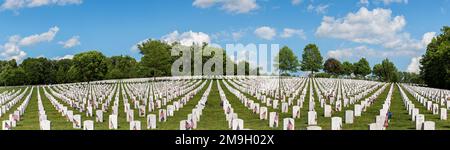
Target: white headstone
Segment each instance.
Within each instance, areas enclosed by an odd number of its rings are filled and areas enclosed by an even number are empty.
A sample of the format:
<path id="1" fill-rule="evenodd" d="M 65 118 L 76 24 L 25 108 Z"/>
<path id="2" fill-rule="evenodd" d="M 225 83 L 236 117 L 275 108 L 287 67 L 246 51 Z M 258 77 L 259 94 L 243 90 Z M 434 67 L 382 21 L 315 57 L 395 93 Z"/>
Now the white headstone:
<path id="1" fill-rule="evenodd" d="M 435 122 L 431 121 L 426 121 L 424 122 L 423 123 L 423 128 L 422 126 L 423 130 L 435 130 Z"/>
<path id="2" fill-rule="evenodd" d="M 141 130 L 141 122 L 139 121 L 130 121 L 130 130 Z"/>
<path id="3" fill-rule="evenodd" d="M 361 115 L 361 105 L 357 104 L 355 105 L 354 106 L 354 116 L 356 117 L 360 117 Z"/>
<path id="4" fill-rule="evenodd" d="M 40 121 L 40 129 L 43 130 L 51 130 L 51 122 L 48 120 L 42 120 L 44 121 Z"/>
<path id="5" fill-rule="evenodd" d="M 103 111 L 101 110 L 97 110 L 96 113 L 96 122 L 103 122 Z"/>
<path id="6" fill-rule="evenodd" d="M 285 118 L 283 121 L 284 124 L 283 129 L 284 130 L 295 130 L 295 120 L 292 118 Z"/>
<path id="7" fill-rule="evenodd" d="M 269 123 L 269 127 L 273 128 L 277 128 L 278 126 L 279 118 L 279 114 L 276 112 L 270 112 Z"/>
<path id="8" fill-rule="evenodd" d="M 309 111 L 308 114 L 308 125 L 317 125 L 317 113 L 314 111 Z"/>
<path id="9" fill-rule="evenodd" d="M 433 115 L 438 115 L 440 110 L 439 109 L 439 104 L 433 104 Z"/>
<path id="10" fill-rule="evenodd" d="M 352 110 L 347 110 L 345 114 L 345 123 L 348 124 L 353 124 L 354 116 L 353 117 L 354 113 Z"/>
<path id="11" fill-rule="evenodd" d="M 382 127 L 378 126 L 380 125 L 376 123 L 373 123 L 369 124 L 369 130 L 382 130 Z"/>
<path id="12" fill-rule="evenodd" d="M 139 117 L 145 117 L 146 113 L 146 106 L 144 105 L 140 105 L 139 108 Z"/>
<path id="13" fill-rule="evenodd" d="M 149 114 L 147 117 L 147 129 L 156 129 L 156 120 L 157 122 L 156 118 L 156 115 L 152 114 Z"/>
<path id="14" fill-rule="evenodd" d="M 273 108 L 274 109 L 278 109 L 278 106 L 279 100 L 273 100 L 273 106 L 272 104 Z"/>
<path id="15" fill-rule="evenodd" d="M 118 120 L 117 115 L 109 115 L 109 129 L 118 129 Z"/>
<path id="16" fill-rule="evenodd" d="M 331 129 L 334 130 L 341 130 L 342 128 L 342 118 L 340 117 L 332 117 L 331 120 L 332 120 Z"/>
<path id="17" fill-rule="evenodd" d="M 167 114 L 165 109 L 160 109 L 158 115 L 159 113 L 159 122 L 166 122 L 167 118 Z"/>
<path id="18" fill-rule="evenodd" d="M 10 120 L 5 120 L 7 121 L 2 121 L 2 130 L 11 130 L 12 128 L 12 124 Z"/>
<path id="19" fill-rule="evenodd" d="M 268 116 L 268 112 L 267 107 L 260 107 L 260 120 L 267 120 Z"/>
<path id="20" fill-rule="evenodd" d="M 293 118 L 296 119 L 300 118 L 301 114 L 299 113 L 301 113 L 300 108 L 300 106 L 293 106 Z"/>
<path id="21" fill-rule="evenodd" d="M 325 105 L 324 110 L 324 117 L 331 117 L 331 112 L 332 110 L 331 105 Z"/>
<path id="22" fill-rule="evenodd" d="M 422 130 L 423 126 L 423 124 L 425 121 L 425 116 L 422 114 L 417 114 L 416 117 L 415 121 L 416 123 L 416 130 Z"/>
<path id="23" fill-rule="evenodd" d="M 94 121 L 90 120 L 87 120 L 83 122 L 83 130 L 94 130 Z"/>
<path id="24" fill-rule="evenodd" d="M 416 115 L 420 114 L 419 113 L 419 109 L 418 108 L 414 108 L 412 111 L 412 116 L 411 114 L 412 119 L 410 120 L 415 121 L 416 119 Z"/>
<path id="25" fill-rule="evenodd" d="M 173 105 L 168 105 L 167 108 L 167 116 L 174 116 L 174 113 L 175 109 Z"/>
<path id="26" fill-rule="evenodd" d="M 73 118 L 73 128 L 77 129 L 81 129 L 82 128 L 82 124 L 81 115 L 74 115 Z"/>
<path id="27" fill-rule="evenodd" d="M 288 113 L 289 109 L 288 110 L 289 107 L 288 103 L 284 102 L 282 104 L 282 113 Z"/>
<path id="28" fill-rule="evenodd" d="M 66 117 L 67 121 L 71 121 L 72 123 L 73 119 L 73 111 L 67 111 L 66 115 L 67 119 Z"/>
<path id="29" fill-rule="evenodd" d="M 134 119 L 134 110 L 133 109 L 129 109 L 127 112 L 126 121 L 129 122 L 133 121 Z"/>
<path id="30" fill-rule="evenodd" d="M 445 108 L 441 108 L 440 111 L 441 111 L 440 114 L 440 119 L 443 120 L 447 120 L 447 109 Z"/>
<path id="31" fill-rule="evenodd" d="M 187 120 L 183 120 L 181 121 L 180 122 L 180 130 L 188 130 L 189 128 L 188 129 L 189 123 Z"/>
<path id="32" fill-rule="evenodd" d="M 242 119 L 233 119 L 232 122 L 232 130 L 243 130 L 244 128 L 244 123 Z"/>

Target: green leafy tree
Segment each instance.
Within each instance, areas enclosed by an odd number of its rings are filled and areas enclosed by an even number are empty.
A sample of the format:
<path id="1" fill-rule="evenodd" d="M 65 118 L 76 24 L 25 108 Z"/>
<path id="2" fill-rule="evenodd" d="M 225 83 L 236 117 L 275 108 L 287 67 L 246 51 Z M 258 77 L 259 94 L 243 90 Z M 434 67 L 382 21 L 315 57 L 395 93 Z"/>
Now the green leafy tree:
<path id="1" fill-rule="evenodd" d="M 341 62 L 333 58 L 330 58 L 326 60 L 324 64 L 324 71 L 327 73 L 335 75 L 340 75 L 343 71 L 343 70 Z"/>
<path id="2" fill-rule="evenodd" d="M 410 83 L 419 84 L 423 84 L 425 83 L 422 79 L 419 74 L 407 72 L 399 72 L 399 81 L 403 83 Z"/>
<path id="3" fill-rule="evenodd" d="M 346 75 L 350 75 L 354 72 L 354 68 L 353 64 L 347 61 L 345 61 L 342 65 L 342 74 Z"/>
<path id="4" fill-rule="evenodd" d="M 129 56 L 114 56 L 112 57 L 107 59 L 107 61 L 108 71 L 106 75 L 106 79 L 116 79 L 133 78 L 137 77 L 137 73 L 138 63 L 135 59 Z"/>
<path id="5" fill-rule="evenodd" d="M 6 86 L 26 85 L 24 78 L 25 80 L 26 76 L 25 72 L 22 68 L 16 67 L 17 68 L 9 67 L 8 67 L 0 73 L 0 84 Z"/>
<path id="6" fill-rule="evenodd" d="M 276 56 L 275 60 L 275 64 L 277 68 L 281 75 L 288 75 L 291 73 L 293 73 L 299 71 L 299 67 L 300 65 L 297 57 L 289 47 L 285 46 L 280 50 L 280 51 L 278 55 Z"/>
<path id="7" fill-rule="evenodd" d="M 76 69 L 74 70 L 68 70 L 72 73 L 77 73 L 79 81 L 84 82 L 103 80 L 107 71 L 107 67 L 106 58 L 101 52 L 95 51 L 90 51 L 82 53 L 81 53 L 74 56 L 73 60 L 74 66 L 75 67 L 70 69 Z"/>
<path id="8" fill-rule="evenodd" d="M 381 81 L 388 82 L 398 82 L 399 80 L 398 70 L 397 69 L 395 65 L 388 59 L 384 59 L 381 64 L 378 64 L 373 67 L 373 74 L 378 77 Z"/>
<path id="9" fill-rule="evenodd" d="M 55 68 L 54 70 L 55 65 L 50 60 L 40 57 L 42 58 L 28 58 L 24 60 L 20 66 L 25 72 L 26 76 L 27 77 L 23 79 L 25 79 L 27 84 L 35 85 L 40 84 L 50 84 L 55 83 Z"/>
<path id="10" fill-rule="evenodd" d="M 301 66 L 300 64 L 302 72 L 303 71 L 311 71 L 311 74 L 314 74 L 314 72 L 318 72 L 319 70 L 323 68 L 323 59 L 321 55 L 318 47 L 314 44 L 308 44 L 304 49 L 302 57 Z"/>
<path id="11" fill-rule="evenodd" d="M 446 26 L 441 29 L 442 34 L 433 39 L 431 43 L 428 45 L 427 50 L 425 54 L 420 62 L 422 66 L 421 67 L 421 71 L 420 73 L 423 79 L 428 86 L 436 88 L 450 89 L 450 27 Z"/>
<path id="12" fill-rule="evenodd" d="M 354 64 L 354 70 L 355 68 L 354 73 L 355 75 L 360 76 L 364 78 L 371 73 L 371 68 L 368 61 L 364 58 L 361 58 L 358 62 Z"/>
<path id="13" fill-rule="evenodd" d="M 56 64 L 55 69 L 56 67 L 55 79 L 57 84 L 58 83 L 66 83 L 75 82 L 71 80 L 70 73 L 68 73 L 70 69 L 73 65 L 73 61 L 70 59 L 63 59 L 55 62 Z"/>
<path id="14" fill-rule="evenodd" d="M 145 42 L 138 45 L 140 52 L 143 56 L 141 59 L 140 66 L 139 65 L 140 70 L 139 72 L 141 73 L 143 77 L 167 76 L 171 75 L 171 66 L 175 59 L 171 55 L 171 45 L 168 44 L 161 41 L 155 40 L 149 40 Z"/>

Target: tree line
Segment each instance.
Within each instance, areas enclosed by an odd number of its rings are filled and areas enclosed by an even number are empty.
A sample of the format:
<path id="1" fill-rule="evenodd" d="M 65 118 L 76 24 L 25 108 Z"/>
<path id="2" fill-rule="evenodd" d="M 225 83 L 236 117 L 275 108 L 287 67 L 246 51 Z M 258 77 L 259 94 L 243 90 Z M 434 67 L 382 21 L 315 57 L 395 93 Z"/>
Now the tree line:
<path id="1" fill-rule="evenodd" d="M 157 40 L 149 40 L 138 45 L 138 48 L 143 56 L 140 62 L 129 56 L 117 56 L 107 57 L 99 51 L 90 51 L 77 54 L 72 59 L 52 60 L 45 58 L 27 58 L 19 65 L 16 60 L 0 61 L 0 85 L 6 86 L 25 85 L 53 84 L 83 82 L 111 79 L 142 78 L 166 76 L 171 76 L 171 65 L 181 56 L 171 56 L 171 50 L 174 45 L 179 45 L 179 43 L 174 43 L 170 44 Z M 334 58 L 329 58 L 324 62 L 317 45 L 313 44 L 306 45 L 300 60 L 289 47 L 285 46 L 281 49 L 275 59 L 277 68 L 280 74 L 287 76 L 303 71 L 307 71 L 316 77 L 352 78 L 377 80 L 387 82 L 399 82 L 425 84 L 431 87 L 449 89 L 450 85 L 450 27 L 443 27 L 441 34 L 432 40 L 432 42 L 428 45 L 427 50 L 420 62 L 421 66 L 421 70 L 420 74 L 411 73 L 398 71 L 394 63 L 388 59 L 384 59 L 381 63 L 375 64 L 372 68 L 366 59 L 362 58 L 358 61 L 353 63 L 346 61 L 342 62 Z M 223 53 L 223 68 L 227 68 L 227 64 L 234 65 L 234 74 L 237 75 L 237 65 L 245 65 L 245 75 L 254 69 L 259 74 L 259 68 L 252 68 L 248 62 L 244 61 L 236 63 L 230 59 L 225 50 L 221 49 Z M 200 55 L 202 58 L 202 64 L 214 57 L 215 53 L 209 56 L 202 55 L 204 49 L 208 47 L 208 44 L 204 43 L 199 50 L 191 47 L 190 52 L 194 55 Z M 194 57 L 192 57 L 192 66 L 194 66 Z M 191 75 L 198 75 L 193 70 Z"/>
<path id="2" fill-rule="evenodd" d="M 39 58 L 27 58 L 19 65 L 16 60 L 0 61 L 0 86 L 34 85 L 72 83 L 116 79 L 139 78 L 143 78 L 167 76 L 171 76 L 171 66 L 180 56 L 172 56 L 171 51 L 172 47 L 180 43 L 169 44 L 165 42 L 157 40 L 149 40 L 138 45 L 140 52 L 143 56 L 139 62 L 135 58 L 128 56 L 117 56 L 107 57 L 99 51 L 90 51 L 77 54 L 71 59 L 53 60 L 41 57 Z M 241 65 L 245 66 L 245 74 L 249 74 L 252 69 L 259 69 L 257 68 L 251 68 L 249 63 L 245 61 L 234 63 L 223 50 L 223 61 L 234 66 L 234 74 L 237 74 L 237 66 Z M 199 55 L 203 58 L 201 64 L 205 65 L 206 61 L 214 57 L 215 53 L 209 56 L 203 56 L 202 53 L 208 46 L 205 42 L 199 50 L 193 48 L 189 50 L 194 55 Z M 192 66 L 194 66 L 194 57 L 192 57 Z M 223 68 L 228 64 L 225 62 Z"/>

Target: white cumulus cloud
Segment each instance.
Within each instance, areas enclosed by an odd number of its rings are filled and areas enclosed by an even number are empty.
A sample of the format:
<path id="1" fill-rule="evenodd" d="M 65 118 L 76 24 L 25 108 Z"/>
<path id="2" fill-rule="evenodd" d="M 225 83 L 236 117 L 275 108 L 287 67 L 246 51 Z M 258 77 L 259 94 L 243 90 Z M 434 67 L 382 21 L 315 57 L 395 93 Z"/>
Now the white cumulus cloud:
<path id="1" fill-rule="evenodd" d="M 67 49 L 67 48 L 71 48 L 77 46 L 81 44 L 80 39 L 79 41 L 80 37 L 78 36 L 74 36 L 66 41 L 62 41 L 58 42 L 60 45 L 64 45 L 62 46 Z"/>
<path id="2" fill-rule="evenodd" d="M 74 55 L 66 55 L 64 56 L 60 57 L 62 56 L 51 58 L 54 60 L 58 60 L 69 59 L 73 59 Z"/>
<path id="3" fill-rule="evenodd" d="M 50 28 L 48 32 L 46 32 L 29 36 L 22 38 L 18 35 L 11 36 L 5 44 L 1 45 L 0 46 L 0 59 L 2 59 L 9 60 L 14 59 L 19 62 L 21 62 L 27 55 L 27 53 L 20 48 L 25 47 L 37 44 L 37 43 L 48 42 L 52 41 L 55 36 L 59 30 L 59 28 L 57 27 L 52 27 L 54 28 Z"/>
<path id="4" fill-rule="evenodd" d="M 258 28 L 254 31 L 255 35 L 259 37 L 260 38 L 267 40 L 272 40 L 277 34 L 275 29 L 267 26 L 263 26 Z"/>
<path id="5" fill-rule="evenodd" d="M 214 6 L 219 5 L 221 9 L 226 11 L 227 12 L 235 14 L 241 14 L 248 13 L 255 10 L 259 8 L 259 6 L 256 2 L 256 0 L 194 0 L 193 5 L 194 6 L 200 8 L 209 8 Z"/>
<path id="6" fill-rule="evenodd" d="M 324 14 L 328 11 L 329 5 L 322 4 L 315 6 L 311 4 L 309 6 L 308 4 L 307 11 L 310 12 L 316 12 L 318 14 Z"/>
<path id="7" fill-rule="evenodd" d="M 420 74 L 420 69 L 421 65 L 420 64 L 420 59 L 421 61 L 422 57 L 414 57 L 413 59 L 412 57 L 411 63 L 408 65 L 407 72 L 413 73 Z"/>
<path id="8" fill-rule="evenodd" d="M 422 50 L 426 46 L 424 41 L 428 41 L 432 35 L 432 33 L 426 33 L 423 40 L 417 40 L 412 38 L 408 32 L 403 31 L 407 22 L 404 16 L 392 16 L 392 11 L 388 9 L 377 8 L 372 10 L 362 7 L 355 13 L 350 13 L 342 18 L 336 18 L 327 16 L 323 17 L 322 24 L 316 29 L 316 36 L 321 37 L 326 37 L 346 40 L 358 43 L 380 45 L 385 48 L 397 50 Z"/>
<path id="9" fill-rule="evenodd" d="M 194 44 L 198 45 L 202 45 L 204 43 L 210 43 L 211 41 L 211 39 L 209 35 L 202 32 L 195 32 L 191 31 L 185 32 L 180 34 L 178 31 L 175 31 L 162 37 L 161 40 L 166 42 L 169 43 L 179 42 L 182 45 L 187 46 L 191 46 Z"/>
<path id="10" fill-rule="evenodd" d="M 23 8 L 30 8 L 46 6 L 53 5 L 65 6 L 66 5 L 78 5 L 83 3 L 83 0 L 6 0 L 1 4 L 0 9 L 3 10 L 15 10 Z"/>
<path id="11" fill-rule="evenodd" d="M 302 3 L 302 0 L 293 0 L 291 1 L 292 5 L 298 5 Z"/>
<path id="12" fill-rule="evenodd" d="M 295 36 L 297 36 L 303 39 L 306 39 L 306 36 L 303 30 L 301 29 L 296 29 L 286 28 L 282 31 L 284 32 L 280 35 L 280 37 L 285 38 L 289 38 Z"/>
<path id="13" fill-rule="evenodd" d="M 53 27 L 49 29 L 49 31 L 44 33 L 32 35 L 24 38 L 21 40 L 19 44 L 23 46 L 25 46 L 34 45 L 34 44 L 47 41 L 48 42 L 52 41 L 57 33 L 59 32 L 59 28 L 57 27 Z"/>

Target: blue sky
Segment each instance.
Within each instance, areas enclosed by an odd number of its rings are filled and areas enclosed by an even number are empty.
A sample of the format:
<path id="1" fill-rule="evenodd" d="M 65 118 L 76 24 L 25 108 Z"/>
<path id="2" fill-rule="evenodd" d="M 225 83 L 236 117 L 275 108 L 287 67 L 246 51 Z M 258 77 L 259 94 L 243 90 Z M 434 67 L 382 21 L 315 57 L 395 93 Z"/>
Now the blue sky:
<path id="1" fill-rule="evenodd" d="M 5 60 L 13 58 L 20 59 L 43 56 L 48 58 L 57 59 L 70 56 L 77 53 L 89 50 L 101 50 L 106 56 L 121 55 L 131 55 L 139 60 L 141 56 L 137 51 L 133 50 L 133 46 L 143 40 L 150 38 L 171 41 L 178 40 L 190 42 L 205 42 L 216 43 L 221 45 L 233 43 L 279 44 L 290 46 L 300 58 L 302 49 L 309 43 L 314 43 L 318 45 L 324 58 L 332 57 L 353 62 L 362 57 L 367 58 L 372 66 L 385 58 L 393 60 L 400 70 L 418 72 L 418 60 L 425 51 L 426 45 L 440 30 L 445 25 L 450 25 L 450 0 L 435 0 L 431 1 L 419 0 L 314 0 L 126 0 L 0 0 L 0 59 Z"/>

